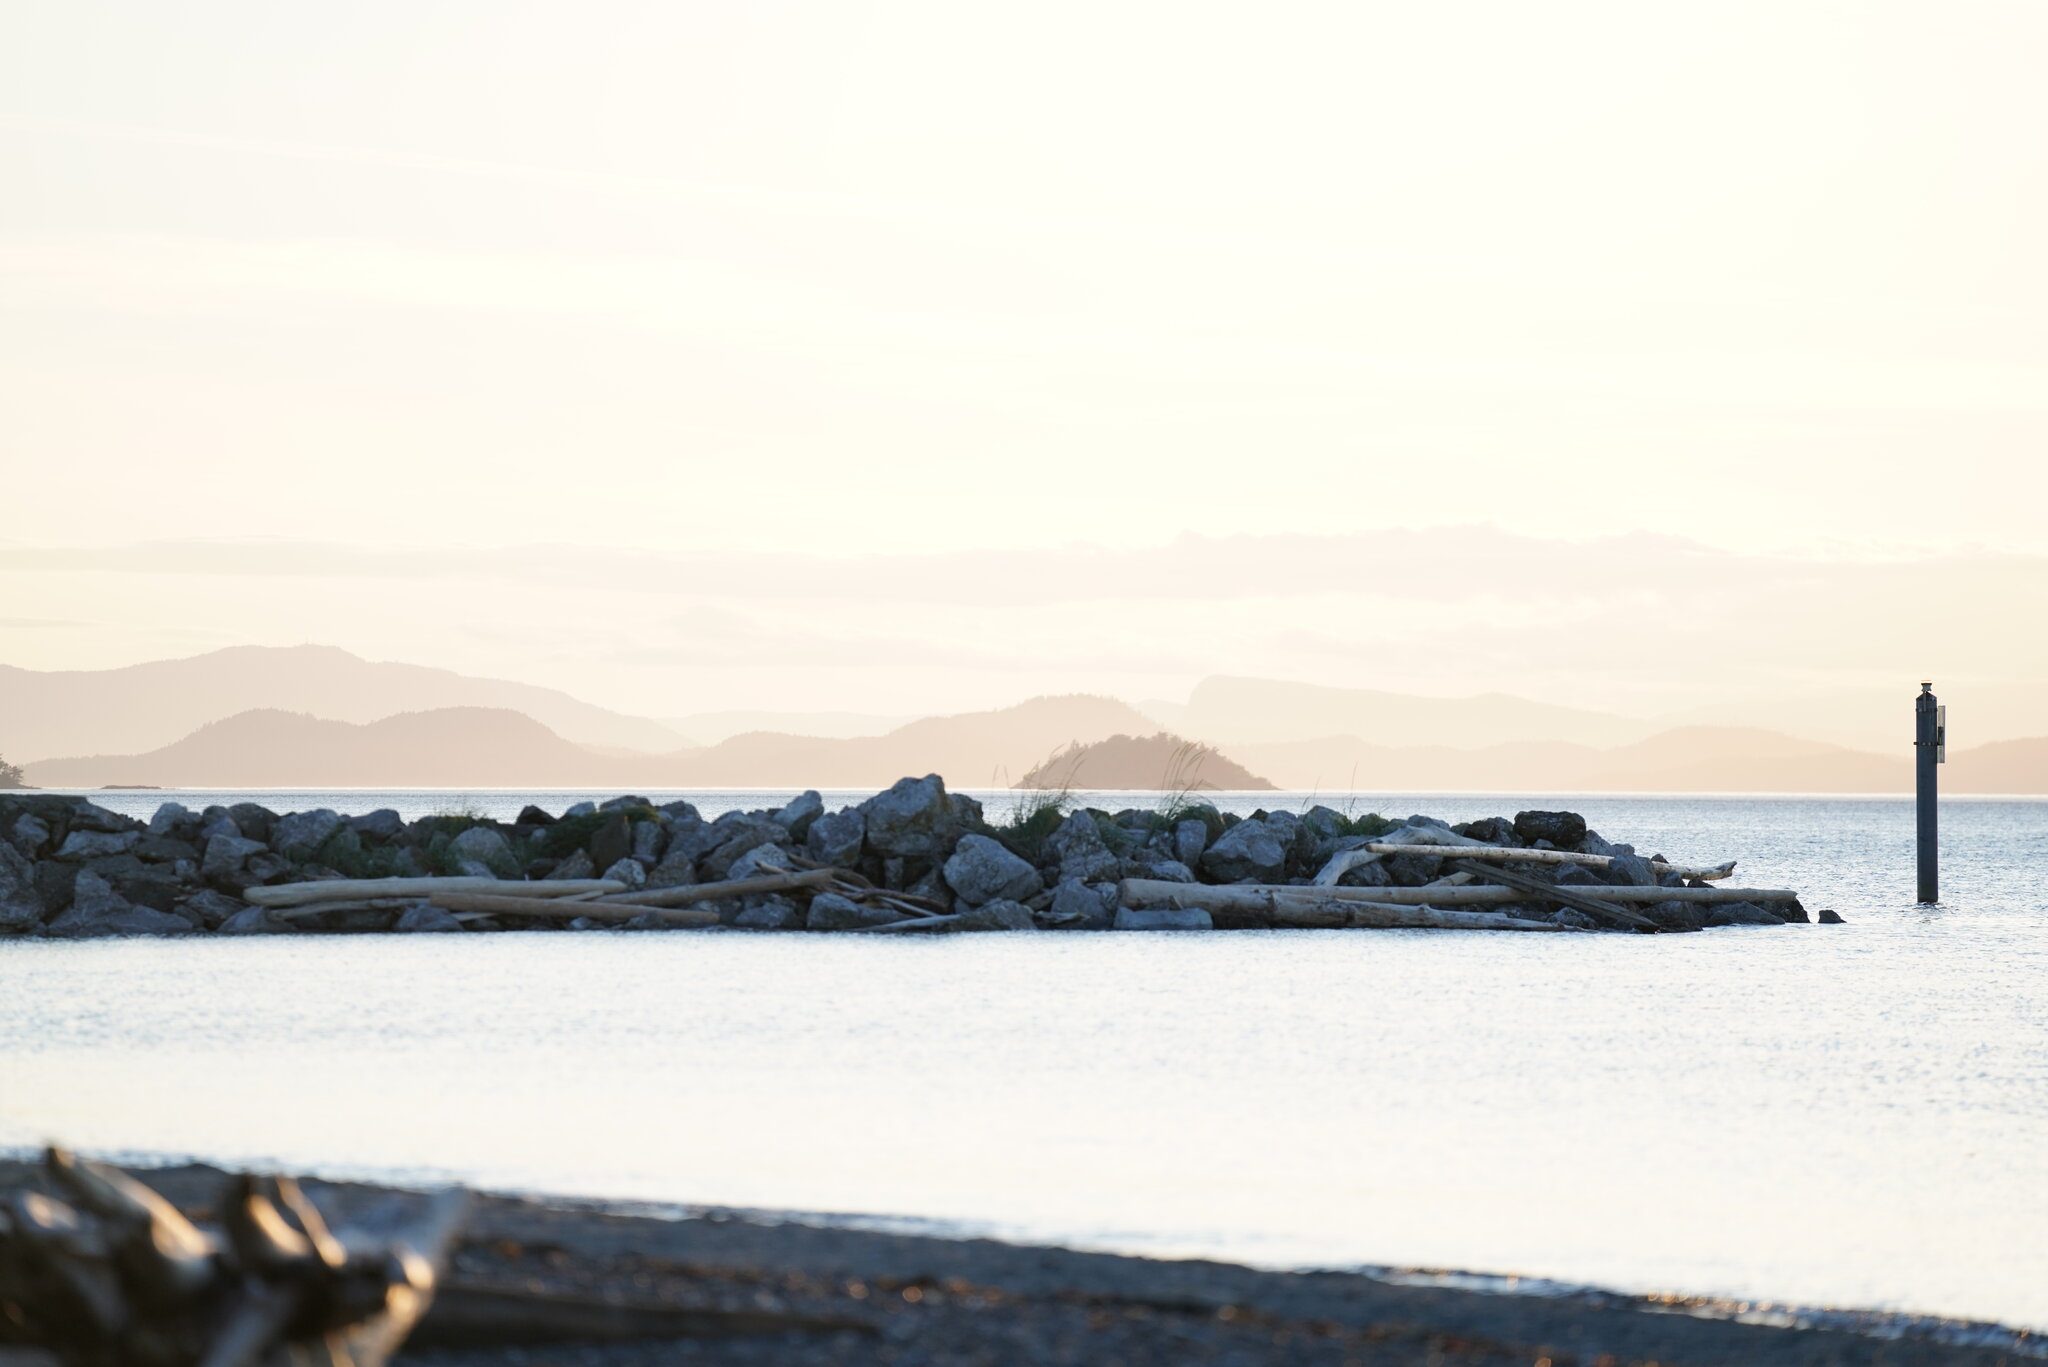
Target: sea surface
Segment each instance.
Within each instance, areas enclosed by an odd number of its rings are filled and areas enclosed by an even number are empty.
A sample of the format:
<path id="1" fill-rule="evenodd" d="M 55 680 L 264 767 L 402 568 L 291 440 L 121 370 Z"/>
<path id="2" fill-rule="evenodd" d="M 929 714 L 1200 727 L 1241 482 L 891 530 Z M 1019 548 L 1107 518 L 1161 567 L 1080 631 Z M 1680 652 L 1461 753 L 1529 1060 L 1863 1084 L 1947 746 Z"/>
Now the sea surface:
<path id="1" fill-rule="evenodd" d="M 641 1201 L 886 1217 L 1028 1240 L 1283 1265 L 1445 1268 L 1779 1304 L 1884 1308 L 2048 1328 L 2048 801 L 1958 800 L 1943 805 L 1943 903 L 1914 906 L 1911 804 L 1894 799 L 1321 794 L 1332 807 L 1465 819 L 1543 805 L 1579 809 L 1606 837 L 1691 862 L 1737 858 L 1739 884 L 1795 888 L 1848 923 L 1659 936 L 1317 931 L 874 938 L 712 932 L 0 943 L 0 1149 L 53 1139 L 118 1156 L 180 1157 Z M 128 812 L 249 796 L 277 809 L 513 812 L 530 800 L 558 809 L 588 793 L 94 793 Z M 762 793 L 690 793 L 707 812 L 780 801 Z M 1307 806 L 1308 794 L 1226 796 L 1234 809 Z M 1100 806 L 1153 805 L 1156 795 L 1083 795 Z"/>

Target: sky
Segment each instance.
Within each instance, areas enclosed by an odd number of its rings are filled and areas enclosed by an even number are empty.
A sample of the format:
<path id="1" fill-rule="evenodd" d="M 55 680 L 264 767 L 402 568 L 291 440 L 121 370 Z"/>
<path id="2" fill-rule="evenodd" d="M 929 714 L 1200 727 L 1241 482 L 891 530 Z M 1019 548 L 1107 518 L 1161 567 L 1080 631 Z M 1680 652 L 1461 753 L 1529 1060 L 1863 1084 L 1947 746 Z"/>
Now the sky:
<path id="1" fill-rule="evenodd" d="M 656 716 L 731 707 L 947 711 L 1069 689 L 1176 698 L 1205 673 L 1246 673 L 1442 693 L 1500 690 L 1647 712 L 1740 696 L 1908 685 L 1923 672 L 2006 691 L 2048 681 L 2048 649 L 2016 624 L 2048 604 L 2048 82 L 2048 6 L 2022 3 L 1376 4 L 363 3 L 339 8 L 207 0 L 176 6 L 0 4 L 0 663 L 93 668 L 235 644 L 308 642 L 543 683 Z"/>

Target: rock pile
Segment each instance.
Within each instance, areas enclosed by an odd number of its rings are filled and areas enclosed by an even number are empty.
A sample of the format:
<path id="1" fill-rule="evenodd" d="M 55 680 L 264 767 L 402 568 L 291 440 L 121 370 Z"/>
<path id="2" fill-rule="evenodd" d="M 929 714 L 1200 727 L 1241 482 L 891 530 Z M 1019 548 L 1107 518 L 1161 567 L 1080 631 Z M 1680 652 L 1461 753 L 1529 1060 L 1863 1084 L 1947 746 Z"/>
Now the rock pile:
<path id="1" fill-rule="evenodd" d="M 714 923 L 748 929 L 1156 929 L 1246 925 L 1412 924 L 1361 918 L 1356 906 L 1450 900 L 1466 907 L 1436 924 L 1590 929 L 1602 895 L 1628 898 L 1630 926 L 1671 930 L 1807 919 L 1789 892 L 1762 906 L 1722 892 L 1654 894 L 1650 888 L 1705 888 L 1699 878 L 1604 840 L 1573 813 L 1535 811 L 1454 826 L 1417 815 L 1400 824 L 1320 807 L 1237 816 L 1197 802 L 1162 810 L 1031 809 L 999 827 L 986 821 L 981 804 L 932 776 L 905 779 L 860 804 L 832 812 L 810 791 L 779 807 L 704 818 L 692 804 L 622 797 L 553 814 L 529 805 L 511 823 L 457 815 L 404 820 L 390 809 L 350 817 L 326 810 L 279 814 L 250 802 L 195 812 L 168 802 L 146 824 L 75 797 L 29 793 L 0 796 L 0 936 L 68 937 L 629 927 Z M 1448 874 L 1457 853 L 1501 859 L 1500 887 L 1487 881 L 1492 865 Z M 1245 915 L 1245 907 L 1282 907 L 1280 914 Z M 1352 905 L 1349 921 L 1327 910 Z"/>

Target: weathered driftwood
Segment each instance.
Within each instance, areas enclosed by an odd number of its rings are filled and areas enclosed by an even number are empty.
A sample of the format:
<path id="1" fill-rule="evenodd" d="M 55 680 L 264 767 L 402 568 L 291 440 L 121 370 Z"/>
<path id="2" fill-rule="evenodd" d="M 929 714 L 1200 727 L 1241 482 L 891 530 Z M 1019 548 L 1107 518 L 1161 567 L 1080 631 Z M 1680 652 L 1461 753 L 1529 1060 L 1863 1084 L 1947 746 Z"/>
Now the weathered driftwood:
<path id="1" fill-rule="evenodd" d="M 658 889 L 629 891 L 602 897 L 596 905 L 630 905 L 645 909 L 686 906 L 694 902 L 726 900 L 783 891 L 824 886 L 833 881 L 835 870 L 815 869 L 788 873 L 764 875 L 752 878 Z"/>
<path id="2" fill-rule="evenodd" d="M 273 909 L 272 916 L 281 921 L 305 920 L 320 915 L 357 911 L 402 911 L 425 898 L 376 898 L 307 903 L 299 906 Z"/>
<path id="3" fill-rule="evenodd" d="M 1456 845 L 1462 847 L 1486 847 L 1486 842 L 1458 835 L 1444 827 L 1404 827 L 1388 832 L 1370 843 L 1339 852 L 1332 856 L 1315 876 L 1313 882 L 1317 887 L 1335 887 L 1344 874 L 1355 868 L 1380 861 L 1388 853 L 1383 847 L 1391 846 L 1403 849 L 1416 845 Z"/>
<path id="4" fill-rule="evenodd" d="M 436 894 L 430 899 L 433 906 L 456 913 L 482 913 L 500 917 L 523 917 L 531 919 L 569 919 L 584 917 L 592 920 L 623 923 L 645 915 L 657 918 L 662 924 L 675 928 L 696 928 L 719 924 L 719 914 L 709 909 L 664 906 L 629 902 L 579 902 L 556 899 L 493 896 L 489 894 L 452 892 Z"/>
<path id="5" fill-rule="evenodd" d="M 1310 885 L 1258 884 L 1202 885 L 1150 879 L 1125 879 L 1119 884 L 1121 904 L 1134 907 L 1182 905 L 1210 910 L 1259 907 L 1271 896 L 1298 901 L 1340 900 L 1409 905 L 1496 905 L 1541 899 L 1558 890 L 1546 883 L 1542 894 L 1526 893 L 1504 886 L 1475 883 L 1463 886 L 1399 887 L 1322 887 Z M 1670 888 L 1628 885 L 1599 887 L 1596 893 L 1606 901 L 1634 904 L 1671 900 L 1695 902 L 1780 902 L 1796 900 L 1796 893 L 1783 889 L 1711 888 Z"/>
<path id="6" fill-rule="evenodd" d="M 586 892 L 611 893 L 625 890 L 625 884 L 617 880 L 595 879 L 586 880 L 526 881 L 464 876 L 460 877 L 401 877 L 370 879 L 335 879 L 248 888 L 241 896 L 250 904 L 274 908 L 299 906 L 314 902 L 392 898 L 421 899 L 437 893 L 477 892 L 503 896 L 535 898 L 558 898 Z"/>
<path id="7" fill-rule="evenodd" d="M 939 915 L 927 915 L 892 923 L 870 926 L 849 927 L 844 933 L 853 934 L 882 933 L 923 930 L 928 930 L 953 924 L 962 918 L 958 913 Z"/>
<path id="8" fill-rule="evenodd" d="M 1475 845 L 1424 844 L 1373 842 L 1363 848 L 1378 854 L 1410 854 L 1425 857 L 1462 858 L 1507 863 L 1577 864 L 1592 867 L 1609 867 L 1614 861 L 1613 857 L 1558 850 L 1519 849 L 1481 844 Z M 1702 881 L 1716 881 L 1733 876 L 1735 860 L 1714 866 L 1698 867 L 1649 860 L 1652 871 L 1660 875 L 1668 873 Z"/>
<path id="9" fill-rule="evenodd" d="M 115 1363 L 159 1367 L 382 1367 L 431 1304 L 446 1256 L 468 1202 L 459 1190 L 431 1199 L 398 1239 L 335 1233 L 295 1183 L 283 1179 L 232 1178 L 220 1204 L 220 1228 L 201 1228 L 148 1186 L 117 1170 L 52 1149 L 45 1154 L 45 1174 L 67 1200 L 32 1192 L 16 1193 L 0 1213 L 0 1339 L 44 1348 L 69 1367 L 100 1367 Z"/>
<path id="10" fill-rule="evenodd" d="M 1449 910 L 1423 906 L 1347 901 L 1296 902 L 1290 899 L 1275 899 L 1271 909 L 1271 925 L 1302 928 L 1364 928 L 1383 929 L 1408 928 L 1505 931 L 1560 932 L 1571 928 L 1547 922 L 1525 920 L 1496 913 Z"/>
<path id="11" fill-rule="evenodd" d="M 1488 866 L 1477 861 L 1460 859 L 1452 865 L 1459 871 L 1469 873 L 1477 880 L 1506 886 L 1524 893 L 1555 901 L 1591 917 L 1598 923 L 1613 928 L 1655 932 L 1660 929 L 1658 923 L 1636 912 L 1588 894 L 1581 889 L 1560 887 L 1505 868 Z"/>

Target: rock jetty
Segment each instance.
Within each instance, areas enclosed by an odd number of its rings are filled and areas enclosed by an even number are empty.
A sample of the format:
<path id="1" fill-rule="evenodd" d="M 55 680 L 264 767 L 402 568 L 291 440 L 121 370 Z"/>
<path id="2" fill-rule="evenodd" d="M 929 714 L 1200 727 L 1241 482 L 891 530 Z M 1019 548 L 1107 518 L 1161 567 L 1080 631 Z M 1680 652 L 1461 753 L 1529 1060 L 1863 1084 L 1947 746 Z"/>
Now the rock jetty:
<path id="1" fill-rule="evenodd" d="M 1239 816 L 1184 797 L 1159 808 L 1110 812 L 1043 802 L 992 825 L 979 802 L 931 776 L 906 779 L 856 805 L 829 812 L 815 790 L 777 807 L 704 818 L 692 804 L 624 796 L 554 814 L 529 805 L 511 822 L 439 814 L 407 821 L 390 809 L 349 816 L 325 809 L 281 814 L 249 802 L 195 812 L 170 801 L 146 823 L 69 795 L 0 794 L 0 937 L 88 938 L 109 936 L 711 927 L 862 932 L 1227 929 L 1305 927 L 1675 931 L 1808 920 L 1793 892 L 1720 887 L 1734 866 L 1688 867 L 1605 840 L 1574 813 L 1533 811 L 1454 826 L 1422 815 L 1399 822 L 1316 807 Z"/>

